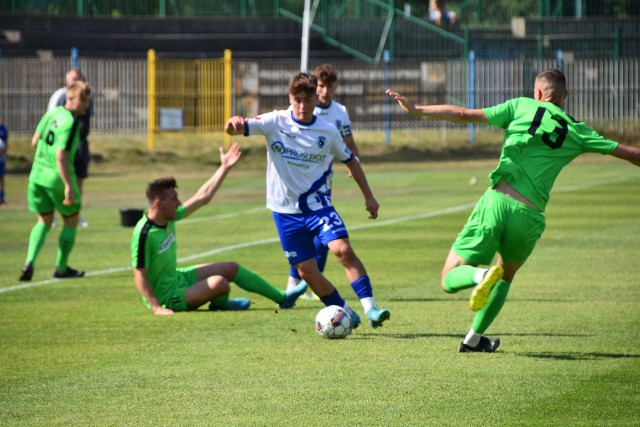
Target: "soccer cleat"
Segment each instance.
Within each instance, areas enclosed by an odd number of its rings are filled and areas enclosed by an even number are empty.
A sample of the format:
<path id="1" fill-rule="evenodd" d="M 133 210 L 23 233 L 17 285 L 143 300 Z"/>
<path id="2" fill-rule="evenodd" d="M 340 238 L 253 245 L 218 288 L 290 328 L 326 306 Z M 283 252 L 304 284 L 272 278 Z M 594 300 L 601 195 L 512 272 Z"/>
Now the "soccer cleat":
<path id="1" fill-rule="evenodd" d="M 65 272 L 62 273 L 58 272 L 57 267 L 54 271 L 53 277 L 56 278 L 60 279 L 75 278 L 79 278 L 84 277 L 85 273 L 84 271 L 80 270 L 76 270 L 68 266 Z"/>
<path id="2" fill-rule="evenodd" d="M 249 309 L 251 303 L 249 299 L 245 298 L 238 298 L 232 299 L 227 301 L 223 306 L 214 305 L 214 303 L 210 303 L 209 308 L 210 311 L 240 311 Z"/>
<path id="3" fill-rule="evenodd" d="M 22 281 L 31 281 L 34 271 L 32 264 L 32 262 L 28 262 L 25 266 L 23 266 L 19 280 Z"/>
<path id="4" fill-rule="evenodd" d="M 467 346 L 463 341 L 460 345 L 459 350 L 460 353 L 465 352 L 493 352 L 499 348 L 500 344 L 500 338 L 492 338 L 492 339 L 482 336 L 479 343 L 475 347 Z"/>
<path id="5" fill-rule="evenodd" d="M 367 310 L 367 317 L 369 320 L 371 328 L 376 328 L 382 326 L 383 322 L 390 318 L 390 311 L 386 309 L 379 309 L 375 306 Z"/>
<path id="6" fill-rule="evenodd" d="M 279 304 L 279 308 L 286 309 L 292 308 L 295 304 L 296 300 L 303 294 L 304 294 L 307 288 L 307 284 L 305 281 L 301 281 L 298 285 L 291 289 L 286 291 L 285 294 L 284 301 Z"/>
<path id="7" fill-rule="evenodd" d="M 355 329 L 360 325 L 361 321 L 361 320 L 358 314 L 349 307 L 345 307 L 345 310 L 351 319 L 352 324 L 351 329 Z"/>
<path id="8" fill-rule="evenodd" d="M 470 297 L 469 304 L 472 311 L 476 312 L 483 308 L 488 301 L 491 290 L 498 281 L 502 279 L 504 272 L 502 267 L 498 265 L 491 266 L 481 282 L 475 286 Z"/>

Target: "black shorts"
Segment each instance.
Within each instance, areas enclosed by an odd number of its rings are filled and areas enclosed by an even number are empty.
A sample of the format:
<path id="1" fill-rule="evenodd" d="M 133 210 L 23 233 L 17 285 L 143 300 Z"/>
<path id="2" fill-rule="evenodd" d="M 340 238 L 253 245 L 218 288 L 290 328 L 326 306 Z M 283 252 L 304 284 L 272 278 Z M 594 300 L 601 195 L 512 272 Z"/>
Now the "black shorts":
<path id="1" fill-rule="evenodd" d="M 88 168 L 90 159 L 90 155 L 88 141 L 81 139 L 76 155 L 74 163 L 75 165 L 75 170 L 77 178 L 84 179 L 88 177 Z"/>

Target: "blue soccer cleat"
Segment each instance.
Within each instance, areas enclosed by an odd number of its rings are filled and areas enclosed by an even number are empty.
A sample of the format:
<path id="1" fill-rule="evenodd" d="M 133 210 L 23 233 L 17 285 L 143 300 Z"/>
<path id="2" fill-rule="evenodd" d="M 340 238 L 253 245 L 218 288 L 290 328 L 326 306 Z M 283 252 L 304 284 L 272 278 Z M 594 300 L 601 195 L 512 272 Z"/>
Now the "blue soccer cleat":
<path id="1" fill-rule="evenodd" d="M 305 281 L 301 281 L 298 285 L 291 289 L 285 292 L 285 296 L 284 301 L 279 304 L 279 308 L 286 309 L 292 308 L 295 304 L 296 300 L 303 294 L 304 294 L 307 288 L 307 284 Z"/>
<path id="2" fill-rule="evenodd" d="M 249 299 L 245 298 L 238 298 L 232 299 L 227 301 L 223 306 L 216 305 L 212 302 L 209 306 L 209 311 L 240 311 L 249 309 L 251 303 Z"/>
<path id="3" fill-rule="evenodd" d="M 376 328 L 382 326 L 383 322 L 390 318 L 390 311 L 386 309 L 379 309 L 375 306 L 367 310 L 367 317 L 369 321 L 372 328 Z"/>
<path id="4" fill-rule="evenodd" d="M 351 329 L 357 329 L 361 322 L 361 320 L 358 314 L 349 307 L 347 306 L 344 308 L 347 313 L 351 319 Z"/>

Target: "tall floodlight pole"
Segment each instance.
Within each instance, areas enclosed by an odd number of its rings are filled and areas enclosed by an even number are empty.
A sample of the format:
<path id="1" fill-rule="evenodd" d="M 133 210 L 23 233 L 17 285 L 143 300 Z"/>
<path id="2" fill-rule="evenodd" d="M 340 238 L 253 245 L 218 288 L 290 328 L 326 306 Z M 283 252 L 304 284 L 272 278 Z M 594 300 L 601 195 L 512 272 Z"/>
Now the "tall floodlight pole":
<path id="1" fill-rule="evenodd" d="M 310 0 L 305 0 L 304 4 L 303 21 L 302 27 L 301 60 L 300 71 L 306 72 L 308 67 L 309 45 L 310 14 Z"/>

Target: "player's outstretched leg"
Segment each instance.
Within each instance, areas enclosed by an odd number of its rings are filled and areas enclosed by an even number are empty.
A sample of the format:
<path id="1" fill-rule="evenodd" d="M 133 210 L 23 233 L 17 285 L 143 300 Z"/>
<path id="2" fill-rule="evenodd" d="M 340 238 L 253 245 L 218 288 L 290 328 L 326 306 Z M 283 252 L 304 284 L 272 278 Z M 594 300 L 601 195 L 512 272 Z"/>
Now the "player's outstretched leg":
<path id="1" fill-rule="evenodd" d="M 472 311 L 478 311 L 485 306 L 489 298 L 492 289 L 497 282 L 502 279 L 504 272 L 502 267 L 498 265 L 494 265 L 489 268 L 482 281 L 475 286 L 470 297 L 469 304 Z"/>

